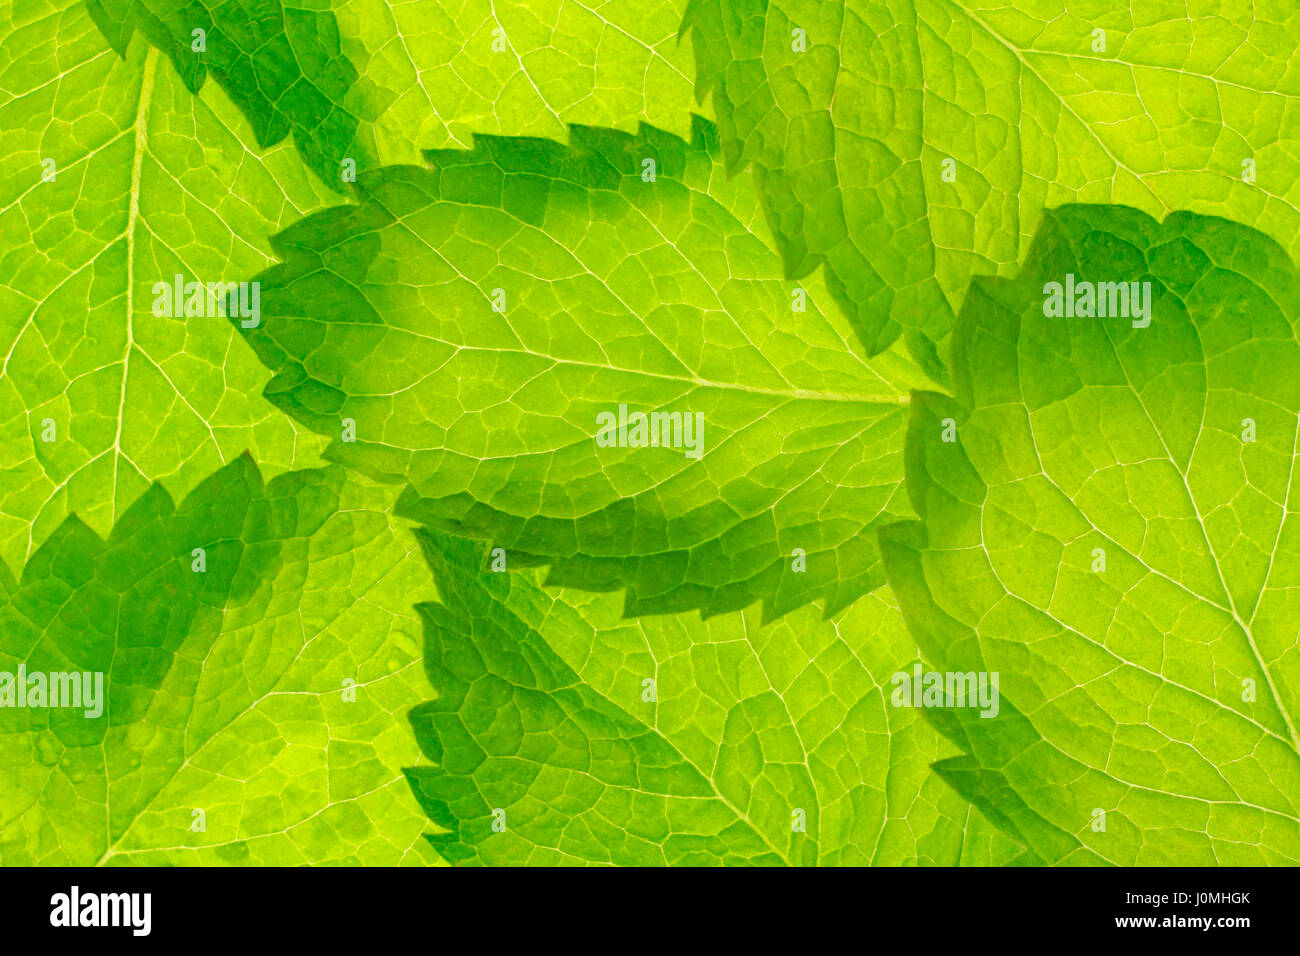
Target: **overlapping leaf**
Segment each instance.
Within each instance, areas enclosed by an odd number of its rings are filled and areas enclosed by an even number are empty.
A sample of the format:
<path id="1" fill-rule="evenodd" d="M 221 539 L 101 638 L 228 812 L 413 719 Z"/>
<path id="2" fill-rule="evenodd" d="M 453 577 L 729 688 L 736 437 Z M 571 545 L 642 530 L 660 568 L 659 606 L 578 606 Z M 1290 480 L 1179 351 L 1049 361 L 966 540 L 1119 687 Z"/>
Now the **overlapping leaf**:
<path id="1" fill-rule="evenodd" d="M 681 3 L 35 0 L 0 5 L 0 142 L 16 171 L 0 185 L 0 668 L 104 670 L 109 708 L 101 718 L 58 709 L 0 709 L 0 860 L 7 863 L 1300 863 L 1300 529 L 1292 511 L 1300 415 L 1296 11 L 1282 0 L 1230 8 L 983 0 L 691 0 L 687 32 L 722 132 L 689 114 Z M 362 173 L 354 204 L 310 215 L 277 237 L 279 259 L 262 280 L 262 323 L 244 331 L 273 380 L 221 320 L 151 315 L 149 289 L 177 273 L 201 281 L 248 279 L 272 262 L 263 239 Z M 417 739 L 435 765 L 406 774 L 441 833 L 417 840 L 423 821 L 395 768 L 413 760 L 397 717 L 422 696 L 413 680 L 413 614 L 433 590 L 398 521 L 387 517 L 398 492 L 341 471 L 293 472 L 265 485 L 247 458 L 194 485 L 248 447 L 268 475 L 328 457 L 402 489 L 398 512 L 430 526 L 422 540 L 443 601 L 422 605 L 426 667 L 439 695 L 413 712 Z M 894 593 L 927 662 L 948 672 L 998 671 L 1002 711 L 890 706 L 887 685 L 916 655 Z M 1047 282 L 1152 282 L 1149 326 L 1126 315 L 1047 317 Z M 671 448 L 599 442 L 600 416 L 624 409 L 704 421 L 699 457 Z M 956 399 L 929 392 L 908 413 L 908 390 L 949 380 Z"/>
<path id="2" fill-rule="evenodd" d="M 909 625 L 927 658 L 943 670 L 998 672 L 1005 705 L 996 720 L 957 710 L 933 712 L 968 755 L 938 766 L 949 781 L 1046 861 L 1151 864 L 1255 865 L 1300 862 L 1300 650 L 1295 623 L 1300 610 L 1297 429 L 1300 424 L 1300 286 L 1286 252 L 1261 234 L 1220 219 L 1177 212 L 1160 224 L 1132 208 L 1083 206 L 1048 214 L 1019 278 L 976 282 L 961 314 L 954 343 L 955 400 L 927 394 L 916 402 L 908 443 L 908 487 L 924 521 L 882 531 L 890 574 Z M 1048 318 L 1049 283 L 1150 282 L 1151 318 L 1111 315 Z"/>
<path id="3" fill-rule="evenodd" d="M 0 143 L 11 170 L 0 182 L 0 448 L 4 478 L 0 498 L 0 559 L 17 569 L 72 510 L 101 535 L 155 479 L 180 496 L 213 470 L 250 448 L 267 473 L 312 464 L 322 443 L 259 398 L 267 374 L 221 318 L 155 316 L 153 286 L 158 281 L 234 282 L 265 266 L 268 234 L 320 204 L 324 191 L 286 147 L 260 155 L 249 152 L 245 122 L 218 89 L 193 99 L 160 56 L 138 40 L 121 59 L 110 50 L 80 3 L 60 2 L 0 6 Z"/>
<path id="4" fill-rule="evenodd" d="M 569 124 L 600 125 L 634 132 L 641 121 L 680 135 L 689 135 L 693 82 L 692 56 L 688 45 L 677 42 L 677 31 L 686 6 L 685 0 L 586 0 L 582 2 L 502 2 L 498 0 L 423 0 L 393 5 L 377 0 L 338 0 L 332 5 L 339 24 L 343 49 L 364 77 L 355 94 L 356 112 L 368 120 L 375 154 L 384 164 L 418 162 L 420 148 L 471 147 L 475 135 L 526 135 L 562 139 Z"/>
<path id="5" fill-rule="evenodd" d="M 0 859 L 6 864 L 171 864 L 428 863 L 435 859 L 420 836 L 424 821 L 398 769 L 416 756 L 404 715 L 423 696 L 413 599 L 432 596 L 431 582 L 409 534 L 387 516 L 391 492 L 345 479 L 339 469 L 284 474 L 265 485 L 252 461 L 242 457 L 207 479 L 178 507 L 157 484 L 127 511 L 106 542 L 72 518 L 36 553 L 18 583 L 0 571 L 0 671 L 101 673 L 104 691 L 97 716 L 81 708 L 0 708 L 0 765 L 6 796 L 0 807 Z"/>
<path id="6" fill-rule="evenodd" d="M 648 128 L 639 136 L 575 127 L 568 146 L 541 140 L 482 138 L 476 150 L 431 153 L 432 168 L 389 167 L 361 178 L 362 204 L 309 217 L 275 239 L 283 263 L 262 275 L 264 321 L 243 333 L 275 375 L 265 394 L 278 406 L 335 440 L 327 456 L 373 476 L 407 483 L 401 513 L 437 527 L 488 538 L 497 546 L 554 565 L 551 581 L 595 589 L 627 588 L 629 610 L 661 612 L 697 607 L 714 614 L 762 600 L 772 614 L 818 599 L 832 612 L 883 581 L 873 527 L 905 513 L 901 452 L 907 386 L 924 378 L 897 354 L 870 365 L 854 352 L 843 318 L 819 312 L 814 299 L 782 278 L 776 255 L 753 230 L 760 220 L 748 179 L 726 181 L 711 152 L 713 128 L 701 120 L 691 144 Z M 693 448 L 681 427 L 660 447 L 607 446 L 599 416 L 620 414 L 620 408 L 701 421 Z"/>
<path id="7" fill-rule="evenodd" d="M 938 736 L 914 711 L 891 706 L 889 681 L 916 653 L 887 588 L 827 621 L 807 607 L 764 627 L 754 609 L 701 622 L 694 614 L 624 620 L 610 596 L 541 589 L 531 573 L 491 573 L 485 548 L 436 534 L 422 534 L 426 555 L 436 569 L 441 603 L 423 605 L 426 668 L 439 697 L 411 714 L 423 751 L 438 766 L 408 771 L 413 790 L 444 833 L 429 838 L 451 862 L 500 865 L 586 863 L 631 865 L 995 863 L 1011 860 L 1021 853 L 932 773 L 928 763 L 946 751 Z"/>
<path id="8" fill-rule="evenodd" d="M 1036 0 L 694 0 L 683 27 L 694 43 L 700 96 L 712 93 L 730 168 L 753 162 L 787 263 L 796 277 L 825 262 L 830 287 L 873 353 L 905 332 L 918 357 L 933 363 L 946 360 L 934 347 L 945 339 L 972 274 L 1011 275 L 1046 208 L 1070 202 L 1121 202 L 1160 216 L 1175 208 L 1227 216 L 1265 231 L 1295 255 L 1300 251 L 1300 75 L 1293 65 L 1300 10 L 1288 0 L 1248 4 L 1160 2 L 1133 4 Z"/>
<path id="9" fill-rule="evenodd" d="M 309 166 L 326 182 L 337 188 L 341 185 L 340 163 L 357 137 L 359 119 L 343 105 L 360 76 L 341 50 L 337 24 L 333 14 L 314 5 L 274 0 L 87 0 L 88 10 L 115 50 L 124 55 L 137 32 L 169 58 L 188 90 L 197 94 L 210 72 L 252 126 L 257 145 L 262 148 L 278 144 L 290 133 Z"/>
<path id="10" fill-rule="evenodd" d="M 209 73 L 250 120 L 259 147 L 274 145 L 290 135 L 310 167 L 332 188 L 343 189 L 355 170 L 418 161 L 421 149 L 470 144 L 473 134 L 563 136 L 567 123 L 596 123 L 631 129 L 644 120 L 681 133 L 688 131 L 692 88 L 689 50 L 676 42 L 685 0 L 653 0 L 633 5 L 616 2 L 537 4 L 467 0 L 451 4 L 428 0 L 391 4 L 377 0 L 336 0 L 327 4 L 286 0 L 89 0 L 89 9 L 115 48 L 123 54 L 136 31 L 169 57 L 191 91 L 199 91 Z"/>

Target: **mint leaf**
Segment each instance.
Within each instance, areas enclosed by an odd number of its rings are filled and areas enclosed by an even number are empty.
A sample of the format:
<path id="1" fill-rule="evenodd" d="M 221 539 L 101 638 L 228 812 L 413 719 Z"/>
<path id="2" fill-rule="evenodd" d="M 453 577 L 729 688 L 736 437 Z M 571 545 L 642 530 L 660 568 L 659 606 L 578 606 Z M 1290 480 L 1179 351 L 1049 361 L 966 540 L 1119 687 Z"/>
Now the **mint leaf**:
<path id="1" fill-rule="evenodd" d="M 1253 230 L 1219 219 L 1176 212 L 1160 224 L 1133 208 L 1078 206 L 1049 212 L 1016 280 L 977 280 L 960 317 L 954 341 L 955 400 L 927 393 L 916 398 L 908 442 L 908 488 L 924 521 L 882 530 L 891 583 L 927 662 L 943 671 L 999 673 L 1003 707 L 995 720 L 957 709 L 928 712 L 967 755 L 937 766 L 944 778 L 1045 861 L 1071 863 L 1253 865 L 1300 862 L 1300 661 L 1296 648 L 1300 530 L 1294 510 L 1300 394 L 1300 285 L 1283 249 Z M 1150 282 L 1149 316 L 1049 317 L 1051 283 L 1075 283 L 1080 304 L 1085 283 Z"/>
<path id="2" fill-rule="evenodd" d="M 339 164 L 357 135 L 358 118 L 341 106 L 358 78 L 356 70 L 341 52 L 337 23 L 330 11 L 282 0 L 184 0 L 86 0 L 91 15 L 118 54 L 126 55 L 130 40 L 137 31 L 169 58 L 188 90 L 197 94 L 210 72 L 251 125 L 260 149 L 280 143 L 290 133 L 308 165 L 327 183 L 339 187 Z"/>
<path id="3" fill-rule="evenodd" d="M 758 210 L 748 179 L 727 181 L 710 151 L 713 128 L 701 120 L 691 144 L 648 128 L 639 136 L 575 127 L 570 143 L 484 137 L 473 152 L 433 152 L 431 170 L 392 166 L 361 177 L 362 202 L 307 218 L 275 238 L 283 263 L 261 275 L 264 322 L 242 332 L 275 375 L 265 393 L 274 404 L 334 440 L 326 456 L 378 478 L 407 483 L 399 513 L 444 530 L 475 535 L 554 568 L 550 582 L 600 590 L 627 588 L 628 612 L 728 611 L 762 600 L 771 616 L 816 599 L 832 612 L 884 581 L 873 528 L 907 515 L 901 453 L 907 388 L 927 379 L 897 353 L 870 364 L 853 351 L 843 318 L 820 311 L 812 295 L 782 278 L 778 258 L 762 240 Z M 653 448 L 604 429 L 630 413 L 676 415 L 678 424 Z"/>
<path id="4" fill-rule="evenodd" d="M 289 149 L 249 154 L 244 120 L 217 89 L 194 99 L 159 55 L 137 41 L 121 59 L 110 51 L 81 4 L 65 2 L 48 11 L 8 5 L 0 10 L 0 138 L 12 172 L 0 181 L 0 433 L 6 479 L 0 492 L 0 560 L 17 569 L 72 511 L 102 535 L 153 481 L 162 480 L 172 494 L 184 495 L 203 477 L 249 448 L 268 474 L 313 463 L 322 443 L 259 398 L 267 374 L 221 318 L 154 316 L 153 284 L 183 274 L 188 282 L 241 281 L 268 263 L 267 235 L 321 203 L 324 193 Z"/>
<path id="5" fill-rule="evenodd" d="M 1291 116 L 1300 104 L 1300 74 L 1291 66 L 1300 11 L 1287 7 L 1132 9 L 1127 5 L 1004 4 L 1001 0 L 694 0 L 683 24 L 695 47 L 699 96 L 712 95 L 730 169 L 754 163 L 790 275 L 801 276 L 825 262 L 828 285 L 873 354 L 904 333 L 917 356 L 934 365 L 973 274 L 1013 275 L 1046 208 L 1072 202 L 1120 202 L 1162 216 L 1175 207 L 1222 215 L 1255 226 L 1299 253 L 1300 219 L 1294 191 L 1300 142 Z"/>
<path id="6" fill-rule="evenodd" d="M 644 120 L 684 134 L 688 129 L 693 86 L 690 51 L 676 39 L 686 0 L 658 0 L 645 4 L 561 4 L 548 9 L 470 0 L 451 7 L 436 0 L 419 0 L 393 5 L 377 0 L 341 0 L 325 5 L 297 0 L 186 0 L 88 0 L 89 10 L 115 49 L 124 54 L 137 31 L 169 58 L 189 89 L 197 93 L 209 74 L 246 116 L 261 149 L 291 137 L 306 162 L 331 189 L 345 189 L 357 172 L 385 164 L 419 162 L 421 149 L 470 144 L 475 133 L 563 136 L 569 123 L 596 123 L 633 129 Z"/>
<path id="7" fill-rule="evenodd" d="M 625 620 L 609 596 L 542 589 L 533 573 L 491 573 L 486 549 L 430 532 L 420 532 L 423 548 L 436 573 L 441 603 L 423 605 L 426 668 L 439 697 L 411 713 L 422 751 L 438 766 L 407 771 L 414 793 L 442 832 L 429 840 L 452 863 L 501 865 L 583 863 L 630 865 L 945 864 L 1004 861 L 1020 852 L 934 776 L 928 764 L 949 749 L 916 713 L 889 705 L 889 675 L 910 664 L 915 652 L 887 588 L 827 621 L 807 607 L 766 628 L 754 609 L 701 622 L 693 615 Z"/>
<path id="8" fill-rule="evenodd" d="M 106 542 L 72 518 L 35 554 L 18 583 L 0 568 L 0 673 L 102 673 L 103 691 L 97 716 L 77 708 L 0 707 L 0 767 L 6 779 L 6 798 L 0 806 L 0 858 L 8 865 L 173 864 L 431 863 L 433 856 L 420 836 L 424 822 L 397 769 L 416 756 L 403 715 L 423 694 L 412 600 L 433 595 L 412 538 L 386 516 L 392 493 L 345 479 L 339 469 L 284 474 L 265 485 L 252 461 L 244 456 L 208 478 L 179 506 L 156 484 L 125 513 Z"/>
<path id="9" fill-rule="evenodd" d="M 420 162 L 420 148 L 471 147 L 476 135 L 491 134 L 564 138 L 570 124 L 600 125 L 634 132 L 642 121 L 680 135 L 689 135 L 694 82 L 691 49 L 676 39 L 686 0 L 544 4 L 508 4 L 471 0 L 450 5 L 433 0 L 391 4 L 377 0 L 348 0 L 334 5 L 345 52 L 363 78 L 352 90 L 355 112 L 366 119 L 361 132 L 374 139 L 373 151 L 384 164 Z"/>

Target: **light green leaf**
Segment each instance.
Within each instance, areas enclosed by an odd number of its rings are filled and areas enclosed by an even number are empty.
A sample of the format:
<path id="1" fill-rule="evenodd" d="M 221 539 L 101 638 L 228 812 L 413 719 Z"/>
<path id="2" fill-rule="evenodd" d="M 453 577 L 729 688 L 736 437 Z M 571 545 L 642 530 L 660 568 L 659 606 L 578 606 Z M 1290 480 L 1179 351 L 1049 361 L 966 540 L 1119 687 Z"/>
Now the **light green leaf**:
<path id="1" fill-rule="evenodd" d="M 89 0 L 89 10 L 120 53 L 138 30 L 169 57 L 191 91 L 199 91 L 209 72 L 251 122 L 259 147 L 275 145 L 290 135 L 309 166 L 333 189 L 345 189 L 350 173 L 387 164 L 419 162 L 421 149 L 470 144 L 474 134 L 563 136 L 569 123 L 601 124 L 632 130 L 642 121 L 684 134 L 689 131 L 693 86 L 690 50 L 676 38 L 686 0 L 650 0 L 632 5 L 615 0 L 519 2 L 508 0 L 410 0 L 396 5 L 379 0 L 239 0 L 230 3 L 211 0 Z"/>
<path id="2" fill-rule="evenodd" d="M 607 126 L 632 132 L 643 122 L 682 136 L 689 135 L 694 82 L 692 53 L 676 36 L 687 0 L 527 0 L 459 0 L 455 3 L 430 0 L 391 4 L 378 0 L 335 0 L 332 6 L 339 23 L 343 50 L 362 76 L 348 101 L 365 122 L 361 132 L 374 140 L 369 149 L 384 164 L 420 162 L 420 148 L 471 147 L 476 135 L 490 134 L 563 138 L 570 124 Z"/>
<path id="3" fill-rule="evenodd" d="M 0 673 L 102 673 L 99 715 L 78 708 L 0 707 L 0 770 L 6 782 L 0 813 L 0 858 L 6 865 L 425 864 L 436 859 L 420 836 L 425 823 L 398 770 L 417 756 L 404 714 L 427 693 L 419 674 L 417 628 L 411 602 L 434 594 L 412 537 L 386 516 L 392 493 L 372 485 L 345 481 L 340 469 L 285 474 L 264 485 L 252 461 L 242 457 L 207 479 L 179 506 L 156 484 L 126 512 L 106 543 L 74 518 L 65 522 L 30 562 L 18 584 L 0 570 Z"/>
<path id="4" fill-rule="evenodd" d="M 552 582 L 602 590 L 627 588 L 629 611 L 733 610 L 761 600 L 771 615 L 819 599 L 829 614 L 884 581 L 873 528 L 907 514 L 901 456 L 907 388 L 927 380 L 897 353 L 867 364 L 841 316 L 822 312 L 809 292 L 782 279 L 778 258 L 763 241 L 760 216 L 748 177 L 727 181 L 711 152 L 713 128 L 700 119 L 691 144 L 647 127 L 639 136 L 575 127 L 570 142 L 482 137 L 476 150 L 431 153 L 433 168 L 387 167 L 360 179 L 361 204 L 308 217 L 275 239 L 283 263 L 262 275 L 264 321 L 243 333 L 275 375 L 265 394 L 274 404 L 335 440 L 326 455 L 374 477 L 407 483 L 400 513 L 553 565 Z M 658 448 L 603 444 L 601 415 L 620 417 L 620 405 L 630 413 L 678 416 Z"/>
<path id="5" fill-rule="evenodd" d="M 976 282 L 961 315 L 954 342 L 955 400 L 925 394 L 916 400 L 908 441 L 908 488 L 924 521 L 882 530 L 891 583 L 927 660 L 942 671 L 999 673 L 1003 707 L 994 720 L 961 710 L 929 712 L 968 755 L 938 767 L 953 785 L 1046 861 L 1135 865 L 1252 865 L 1300 862 L 1300 643 L 1300 522 L 1297 518 L 1297 429 L 1300 424 L 1300 285 L 1285 252 L 1261 234 L 1224 220 L 1177 212 L 1160 224 L 1134 209 L 1081 206 L 1049 212 L 1019 278 Z M 1111 317 L 1049 317 L 1051 283 L 1150 282 L 1149 320 L 1107 309 Z"/>
<path id="6" fill-rule="evenodd" d="M 914 711 L 890 706 L 890 675 L 911 664 L 915 651 L 887 588 L 827 621 L 807 607 L 764 627 L 754 609 L 701 622 L 694 614 L 625 620 L 609 596 L 541 588 L 533 572 L 492 573 L 486 549 L 422 531 L 424 550 L 436 573 L 442 603 L 422 605 L 427 671 L 439 697 L 411 714 L 422 749 L 437 766 L 409 770 L 412 788 L 436 824 L 446 831 L 429 839 L 450 862 L 477 864 L 762 865 L 941 864 L 1008 861 L 1022 849 L 992 832 L 987 823 L 929 770 L 929 762 L 951 750 Z"/>
<path id="7" fill-rule="evenodd" d="M 242 281 L 266 265 L 267 235 L 320 204 L 324 193 L 289 148 L 252 155 L 243 119 L 218 89 L 194 99 L 162 59 L 138 40 L 121 59 L 110 50 L 81 4 L 11 3 L 0 8 L 0 145 L 11 170 L 0 182 L 0 444 L 5 479 L 0 494 L 0 560 L 18 568 L 72 510 L 101 535 L 155 479 L 180 496 L 222 464 L 250 448 L 268 474 L 313 463 L 322 443 L 260 399 L 265 372 L 223 319 L 155 317 L 152 285 L 183 273 L 188 282 Z"/>
<path id="8" fill-rule="evenodd" d="M 1288 0 L 1233 4 L 1156 0 L 1133 5 L 1094 0 L 1064 4 L 1054 0 L 694 0 L 683 26 L 694 42 L 700 96 L 712 93 L 730 169 L 754 163 L 790 274 L 800 276 L 825 262 L 829 286 L 873 354 L 905 332 L 918 357 L 934 363 L 973 274 L 1012 275 L 1046 208 L 1072 202 L 1126 203 L 1161 217 L 1174 208 L 1227 216 L 1258 228 L 1300 254 L 1300 80 L 1293 39 L 1300 30 L 1300 8 Z M 1254 181 L 1243 181 L 1249 159 Z"/>
<path id="9" fill-rule="evenodd" d="M 357 135 L 359 120 L 343 104 L 358 78 L 357 71 L 341 52 L 337 23 L 332 14 L 313 3 L 273 0 L 87 0 L 87 9 L 115 50 L 125 56 L 137 31 L 168 58 L 190 92 L 199 93 L 209 72 L 249 122 L 260 149 L 278 144 L 290 134 L 307 164 L 332 188 L 341 189 L 340 164 Z"/>

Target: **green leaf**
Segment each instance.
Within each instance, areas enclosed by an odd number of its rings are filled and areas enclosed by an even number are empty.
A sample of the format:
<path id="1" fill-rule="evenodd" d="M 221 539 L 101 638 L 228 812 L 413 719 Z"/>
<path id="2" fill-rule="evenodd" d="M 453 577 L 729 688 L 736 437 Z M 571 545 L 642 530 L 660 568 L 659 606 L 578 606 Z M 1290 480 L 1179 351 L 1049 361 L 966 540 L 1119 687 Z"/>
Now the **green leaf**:
<path id="1" fill-rule="evenodd" d="M 967 755 L 938 765 L 945 778 L 1045 861 L 1074 863 L 1244 865 L 1300 862 L 1300 660 L 1295 623 L 1300 612 L 1297 429 L 1300 424 L 1300 284 L 1285 251 L 1259 233 L 1221 219 L 1176 212 L 1160 223 L 1131 208 L 1078 206 L 1048 213 L 1018 278 L 977 281 L 960 316 L 954 343 L 955 399 L 923 394 L 914 403 L 907 448 L 909 490 L 923 521 L 881 531 L 892 585 L 927 661 L 941 670 L 998 672 L 1003 705 L 994 720 L 958 709 L 929 712 Z M 1049 282 L 1150 282 L 1150 317 L 1047 317 Z"/>
<path id="2" fill-rule="evenodd" d="M 694 82 L 691 50 L 676 37 L 687 0 L 663 0 L 503 3 L 492 0 L 460 0 L 455 5 L 433 0 L 391 4 L 378 0 L 337 0 L 333 5 L 343 39 L 343 48 L 363 77 L 354 89 L 355 112 L 368 121 L 374 154 L 385 164 L 420 162 L 420 148 L 470 147 L 476 135 L 489 134 L 562 138 L 571 124 L 598 125 L 633 131 L 643 122 L 683 136 L 689 134 Z"/>
<path id="3" fill-rule="evenodd" d="M 188 89 L 195 94 L 202 88 L 209 71 L 251 125 L 259 148 L 275 145 L 291 134 L 306 163 L 328 184 L 341 189 L 339 165 L 357 136 L 358 118 L 343 106 L 351 89 L 358 81 L 357 71 L 341 51 L 338 27 L 333 15 L 316 4 L 260 0 L 87 0 L 88 10 L 115 50 L 124 56 L 137 31 L 169 58 Z"/>
<path id="4" fill-rule="evenodd" d="M 99 716 L 78 708 L 0 708 L 0 766 L 7 794 L 0 807 L 0 857 L 6 865 L 428 863 L 435 859 L 420 834 L 426 824 L 397 769 L 417 756 L 404 713 L 424 696 L 412 601 L 434 593 L 411 536 L 387 517 L 391 491 L 346 481 L 340 469 L 283 474 L 264 486 L 257 468 L 244 456 L 208 478 L 179 506 L 156 484 L 125 513 L 106 542 L 76 519 L 67 520 L 31 560 L 18 584 L 0 570 L 0 672 L 100 672 L 104 684 Z"/>
<path id="5" fill-rule="evenodd" d="M 246 116 L 262 149 L 291 136 L 309 166 L 332 188 L 344 189 L 346 160 L 358 171 L 386 164 L 419 162 L 421 149 L 470 144 L 473 134 L 563 136 L 568 123 L 601 124 L 631 129 L 644 120 L 680 133 L 688 132 L 693 89 L 690 52 L 676 37 L 686 0 L 658 0 L 630 5 L 622 2 L 501 4 L 486 0 L 468 0 L 452 5 L 433 0 L 415 0 L 394 5 L 378 0 L 338 0 L 324 4 L 302 0 L 88 0 L 89 9 L 116 50 L 124 53 L 137 30 L 169 57 L 191 91 L 199 91 L 209 73 Z"/>
<path id="6" fill-rule="evenodd" d="M 208 473 L 250 448 L 268 474 L 314 463 L 323 444 L 259 398 L 267 374 L 224 320 L 154 316 L 152 286 L 180 274 L 199 282 L 241 281 L 268 263 L 268 234 L 319 205 L 325 194 L 288 148 L 251 155 L 244 121 L 218 89 L 194 99 L 159 56 L 137 41 L 122 60 L 109 49 L 80 3 L 0 6 L 0 146 L 11 170 L 0 182 L 0 449 L 6 474 L 0 494 L 0 560 L 18 568 L 72 510 L 101 535 L 154 480 L 162 480 L 172 494 L 183 495 Z"/>
<path id="7" fill-rule="evenodd" d="M 1121 202 L 1161 216 L 1178 207 L 1250 223 L 1300 254 L 1300 204 L 1296 197 L 1300 136 L 1293 118 L 1300 105 L 1300 74 L 1293 64 L 1300 9 L 1286 0 L 1231 6 L 1156 2 L 1130 6 L 1095 0 L 1063 5 L 1057 0 L 886 0 L 694 0 L 683 25 L 695 45 L 699 95 L 712 94 L 730 169 L 754 163 L 790 274 L 800 277 L 825 262 L 829 286 L 872 354 L 905 333 L 917 355 L 933 364 L 973 274 L 1013 275 L 1046 208 L 1072 202 Z M 1243 182 L 1245 160 L 1254 162 L 1255 181 Z"/>
<path id="8" fill-rule="evenodd" d="M 889 704 L 888 675 L 910 664 L 915 652 L 887 588 L 827 621 L 807 607 L 765 627 L 753 609 L 701 622 L 694 614 L 625 620 L 608 596 L 541 588 L 533 572 L 493 573 L 484 548 L 423 531 L 420 538 L 437 578 L 442 603 L 422 605 L 427 673 L 439 696 L 411 714 L 422 751 L 438 766 L 408 770 L 411 787 L 433 821 L 446 831 L 429 839 L 453 863 L 498 865 L 596 863 L 627 865 L 984 863 L 1008 861 L 1021 849 L 998 835 L 930 771 L 928 762 L 950 750 L 923 719 Z"/>
<path id="9" fill-rule="evenodd" d="M 713 128 L 701 119 L 691 144 L 650 128 L 639 136 L 575 127 L 568 146 L 542 140 L 482 137 L 476 150 L 432 153 L 433 168 L 386 167 L 360 179 L 361 203 L 309 217 L 275 238 L 283 263 L 261 275 L 264 321 L 243 333 L 275 375 L 265 394 L 274 404 L 334 440 L 326 456 L 380 479 L 406 482 L 400 513 L 441 529 L 489 538 L 495 545 L 554 566 L 551 582 L 603 590 L 627 588 L 629 612 L 728 611 L 762 600 L 770 615 L 818 599 L 832 612 L 884 581 L 873 528 L 909 514 L 901 481 L 906 389 L 927 380 L 897 353 L 870 364 L 853 351 L 843 317 L 819 311 L 813 291 L 805 312 L 792 308 L 803 291 L 782 279 L 778 258 L 762 240 L 761 219 L 748 178 L 727 181 L 710 152 Z M 618 415 L 621 404 L 631 412 L 678 415 L 673 448 L 600 445 L 600 415 Z M 791 570 L 797 548 L 806 554 L 807 572 Z M 701 425 L 693 445 L 682 430 L 687 420 Z"/>

